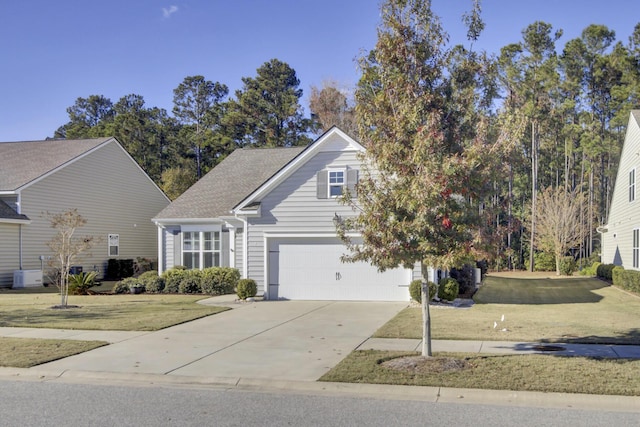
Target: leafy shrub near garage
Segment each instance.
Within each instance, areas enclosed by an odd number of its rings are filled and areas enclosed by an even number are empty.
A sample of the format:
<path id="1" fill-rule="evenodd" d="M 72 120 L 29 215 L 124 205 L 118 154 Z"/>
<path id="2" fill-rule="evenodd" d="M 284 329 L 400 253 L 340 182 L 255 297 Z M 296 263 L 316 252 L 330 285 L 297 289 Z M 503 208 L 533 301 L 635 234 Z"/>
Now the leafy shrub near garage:
<path id="1" fill-rule="evenodd" d="M 418 303 L 422 303 L 421 296 L 422 280 L 415 280 L 410 283 L 409 290 L 411 298 Z M 427 283 L 429 291 L 429 300 L 431 301 L 435 296 L 437 291 L 437 287 L 435 283 L 429 281 Z"/>
<path id="2" fill-rule="evenodd" d="M 148 271 L 141 274 L 138 278 L 140 282 L 144 285 L 145 292 L 150 293 L 159 293 L 163 291 L 164 287 L 164 279 L 158 275 L 156 271 Z"/>
<path id="3" fill-rule="evenodd" d="M 181 280 L 185 276 L 187 271 L 184 267 L 179 266 L 170 269 L 163 272 L 161 277 L 163 278 L 165 283 L 163 291 L 165 293 L 178 293 Z"/>
<path id="4" fill-rule="evenodd" d="M 114 294 L 118 294 L 129 293 L 131 287 L 139 286 L 143 286 L 139 278 L 130 277 L 121 280 L 115 283 L 112 291 Z"/>
<path id="5" fill-rule="evenodd" d="M 449 301 L 453 301 L 458 296 L 459 290 L 459 286 L 458 282 L 454 279 L 449 277 L 441 280 L 438 289 L 438 297 L 445 300 Z"/>
<path id="6" fill-rule="evenodd" d="M 597 267 L 597 271 L 596 272 L 598 277 L 604 280 L 611 281 L 612 279 L 612 272 L 613 270 L 616 266 L 613 264 L 602 264 Z"/>
<path id="7" fill-rule="evenodd" d="M 201 270 L 186 270 L 183 275 L 179 283 L 178 290 L 179 293 L 190 294 L 202 293 L 201 284 Z"/>
<path id="8" fill-rule="evenodd" d="M 77 274 L 69 275 L 68 283 L 69 287 L 68 290 L 70 295 L 86 295 L 89 293 L 89 289 L 94 285 L 97 273 L 94 270 L 89 272 L 81 272 Z"/>
<path id="9" fill-rule="evenodd" d="M 623 267 L 621 266 L 617 266 L 613 268 L 612 273 L 612 283 L 617 286 L 624 288 L 622 274 L 623 271 L 625 271 Z"/>
<path id="10" fill-rule="evenodd" d="M 233 294 L 241 275 L 237 269 L 228 267 L 211 267 L 203 270 L 201 276 L 201 287 L 203 293 L 213 295 L 220 295 Z"/>
<path id="11" fill-rule="evenodd" d="M 559 268 L 561 275 L 571 276 L 577 269 L 577 264 L 573 256 L 565 256 L 560 259 L 560 263 Z"/>
<path id="12" fill-rule="evenodd" d="M 237 288 L 236 293 L 237 291 L 238 298 L 243 300 L 247 298 L 254 297 L 257 293 L 257 283 L 252 279 L 240 279 L 237 284 Z"/>

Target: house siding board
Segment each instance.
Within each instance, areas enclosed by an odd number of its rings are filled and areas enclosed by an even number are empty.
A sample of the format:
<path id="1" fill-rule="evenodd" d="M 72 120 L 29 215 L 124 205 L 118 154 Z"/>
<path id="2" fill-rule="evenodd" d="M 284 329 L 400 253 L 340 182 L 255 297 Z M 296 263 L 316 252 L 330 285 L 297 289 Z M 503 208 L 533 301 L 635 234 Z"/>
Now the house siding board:
<path id="1" fill-rule="evenodd" d="M 21 211 L 32 219 L 32 223 L 23 227 L 24 269 L 40 268 L 39 256 L 51 253 L 45 243 L 55 234 L 43 212 L 59 213 L 75 207 L 88 223 L 77 231 L 77 235 L 93 235 L 100 240 L 77 264 L 88 270 L 97 269 L 104 273 L 108 257 L 107 234 L 119 234 L 120 239 L 119 258 L 130 258 L 143 257 L 157 259 L 157 231 L 151 220 L 154 214 L 168 205 L 169 201 L 144 173 L 114 141 L 105 145 L 28 187 L 21 191 Z"/>
<path id="2" fill-rule="evenodd" d="M 13 271 L 19 268 L 19 224 L 0 223 L 0 288 L 10 288 L 13 283 Z"/>
<path id="3" fill-rule="evenodd" d="M 603 263 L 611 263 L 624 266 L 627 270 L 632 268 L 632 229 L 640 227 L 640 218 L 638 214 L 640 207 L 640 199 L 638 190 L 640 182 L 640 178 L 637 171 L 640 170 L 640 156 L 636 155 L 640 150 L 640 127 L 638 123 L 638 111 L 631 114 L 623 148 L 620 159 L 619 167 L 615 184 L 608 221 L 607 232 L 602 235 L 602 252 L 601 259 Z M 629 182 L 628 175 L 631 168 L 636 168 L 636 194 L 635 201 L 629 203 Z"/>

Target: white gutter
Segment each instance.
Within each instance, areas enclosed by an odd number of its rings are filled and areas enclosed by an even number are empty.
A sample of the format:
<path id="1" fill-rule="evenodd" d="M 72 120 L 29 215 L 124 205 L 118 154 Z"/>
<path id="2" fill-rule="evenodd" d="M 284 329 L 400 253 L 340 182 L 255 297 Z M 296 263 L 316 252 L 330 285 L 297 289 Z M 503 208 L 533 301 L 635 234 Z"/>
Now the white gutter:
<path id="1" fill-rule="evenodd" d="M 243 223 L 243 248 L 242 271 L 242 278 L 247 278 L 248 276 L 248 236 L 248 222 L 246 218 L 240 218 L 236 213 L 235 217 Z"/>

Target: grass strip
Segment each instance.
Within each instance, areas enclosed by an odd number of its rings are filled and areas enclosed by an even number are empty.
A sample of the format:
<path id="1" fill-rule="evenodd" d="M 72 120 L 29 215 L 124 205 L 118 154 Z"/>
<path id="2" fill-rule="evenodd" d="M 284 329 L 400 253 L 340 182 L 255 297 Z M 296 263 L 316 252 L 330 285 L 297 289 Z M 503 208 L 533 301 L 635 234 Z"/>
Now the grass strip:
<path id="1" fill-rule="evenodd" d="M 7 367 L 27 368 L 88 351 L 108 344 L 107 342 L 101 341 L 88 341 L 43 339 L 0 337 L 0 366 Z"/>
<path id="2" fill-rule="evenodd" d="M 382 363 L 389 360 L 406 356 L 418 356 L 416 352 L 400 352 L 368 350 L 353 352 L 320 379 L 320 381 L 336 382 L 365 383 L 505 390 L 640 396 L 640 360 L 608 359 L 543 355 L 483 355 L 456 353 L 435 353 L 435 357 L 453 359 L 459 362 L 456 366 L 464 365 L 463 368 L 446 371 L 439 369 L 422 369 L 418 366 L 399 370 L 384 367 Z"/>

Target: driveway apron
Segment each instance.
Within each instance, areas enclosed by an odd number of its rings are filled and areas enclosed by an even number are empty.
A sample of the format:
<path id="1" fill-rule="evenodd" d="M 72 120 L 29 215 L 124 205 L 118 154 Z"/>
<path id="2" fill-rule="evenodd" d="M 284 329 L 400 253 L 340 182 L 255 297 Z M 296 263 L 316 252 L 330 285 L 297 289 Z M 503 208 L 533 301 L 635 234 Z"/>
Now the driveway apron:
<path id="1" fill-rule="evenodd" d="M 380 302 L 286 301 L 266 301 L 248 304 L 229 311 L 133 338 L 104 347 L 39 366 L 44 369 L 159 374 L 200 377 L 233 377 L 307 381 L 315 381 L 373 334 L 375 330 L 405 307 L 406 303 Z"/>

